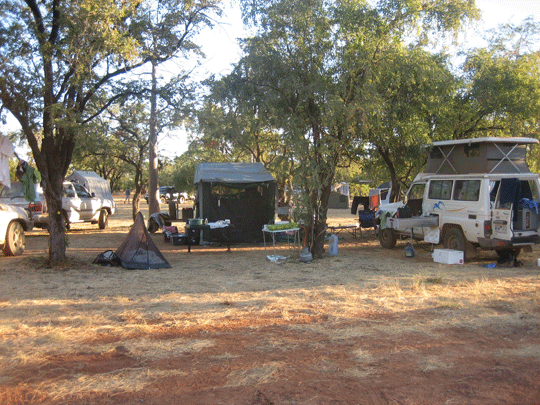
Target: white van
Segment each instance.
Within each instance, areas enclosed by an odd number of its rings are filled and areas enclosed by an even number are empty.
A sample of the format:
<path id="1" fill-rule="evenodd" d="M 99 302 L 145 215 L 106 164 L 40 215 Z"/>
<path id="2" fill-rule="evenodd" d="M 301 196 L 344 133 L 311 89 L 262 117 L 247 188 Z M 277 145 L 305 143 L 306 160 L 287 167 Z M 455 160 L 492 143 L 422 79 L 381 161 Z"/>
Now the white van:
<path id="1" fill-rule="evenodd" d="M 464 251 L 470 251 L 476 248 L 494 250 L 501 254 L 510 252 L 517 256 L 523 247 L 529 248 L 540 241 L 539 228 L 540 182 L 538 174 L 530 172 L 526 162 L 527 147 L 539 141 L 531 138 L 479 138 L 462 140 L 435 142 L 431 150 L 426 170 L 418 175 L 410 188 L 404 201 L 380 206 L 378 213 L 380 228 L 379 236 L 381 245 L 386 248 L 394 247 L 399 237 L 421 239 L 436 244 L 442 242 L 445 248 Z"/>

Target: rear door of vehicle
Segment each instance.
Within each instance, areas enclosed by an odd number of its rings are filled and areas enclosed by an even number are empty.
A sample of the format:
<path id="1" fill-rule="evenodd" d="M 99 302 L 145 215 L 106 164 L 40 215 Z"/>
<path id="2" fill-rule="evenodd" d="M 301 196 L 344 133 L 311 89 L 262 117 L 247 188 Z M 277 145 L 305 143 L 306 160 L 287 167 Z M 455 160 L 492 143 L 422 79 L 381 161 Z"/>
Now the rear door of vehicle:
<path id="1" fill-rule="evenodd" d="M 493 237 L 500 240 L 510 241 L 513 235 L 512 228 L 512 216 L 515 198 L 519 184 L 519 180 L 516 178 L 504 178 L 495 183 L 494 187 L 497 187 L 497 194 L 494 207 L 492 211 Z"/>

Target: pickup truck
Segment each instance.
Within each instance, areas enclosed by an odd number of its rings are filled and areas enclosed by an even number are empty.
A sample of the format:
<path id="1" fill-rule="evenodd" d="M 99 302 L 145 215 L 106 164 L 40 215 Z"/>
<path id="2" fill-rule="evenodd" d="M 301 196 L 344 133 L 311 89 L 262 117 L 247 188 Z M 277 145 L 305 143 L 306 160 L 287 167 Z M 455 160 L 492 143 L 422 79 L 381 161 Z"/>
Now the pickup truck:
<path id="1" fill-rule="evenodd" d="M 94 193 L 90 193 L 84 186 L 76 182 L 64 181 L 62 193 L 62 211 L 67 231 L 71 228 L 71 223 L 76 223 L 89 222 L 93 224 L 98 224 L 99 229 L 105 229 L 108 225 L 108 216 L 114 214 L 118 211 L 112 198 L 97 198 Z M 42 214 L 34 219 L 35 227 L 40 228 L 48 228 L 49 220 L 47 209 L 45 208 Z M 44 191 L 37 185 L 38 192 L 41 196 Z"/>
<path id="2" fill-rule="evenodd" d="M 108 225 L 108 217 L 116 212 L 116 205 L 112 199 L 97 198 L 94 193 L 90 193 L 84 186 L 76 182 L 64 181 L 63 186 L 62 209 L 67 229 L 70 229 L 71 223 L 90 222 L 94 224 L 98 224 L 99 229 L 105 229 Z"/>

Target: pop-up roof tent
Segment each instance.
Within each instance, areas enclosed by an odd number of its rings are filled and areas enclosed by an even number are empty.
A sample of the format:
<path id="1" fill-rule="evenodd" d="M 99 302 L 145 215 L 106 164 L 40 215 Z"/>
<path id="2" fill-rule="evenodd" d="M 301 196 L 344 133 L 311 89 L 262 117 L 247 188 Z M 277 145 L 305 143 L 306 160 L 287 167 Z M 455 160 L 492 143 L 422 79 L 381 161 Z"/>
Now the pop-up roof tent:
<path id="1" fill-rule="evenodd" d="M 197 188 L 196 216 L 212 222 L 229 219 L 232 225 L 231 234 L 232 242 L 248 243 L 262 241 L 262 231 L 263 225 L 274 222 L 276 199 L 276 181 L 264 167 L 262 163 L 198 163 L 194 178 L 194 182 Z M 225 240 L 226 235 L 225 231 L 217 239 Z"/>
<path id="2" fill-rule="evenodd" d="M 482 173 L 491 174 L 530 173 L 526 160 L 527 146 L 538 143 L 538 139 L 528 138 L 483 137 L 479 138 L 434 142 L 424 174 L 461 174 Z"/>

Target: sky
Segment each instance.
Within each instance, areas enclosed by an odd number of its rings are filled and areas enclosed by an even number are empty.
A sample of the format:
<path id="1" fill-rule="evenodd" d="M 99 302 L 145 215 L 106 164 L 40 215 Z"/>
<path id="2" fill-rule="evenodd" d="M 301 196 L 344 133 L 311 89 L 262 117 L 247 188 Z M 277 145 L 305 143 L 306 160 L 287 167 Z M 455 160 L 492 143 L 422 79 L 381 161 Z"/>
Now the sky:
<path id="1" fill-rule="evenodd" d="M 234 63 L 240 59 L 241 51 L 236 39 L 245 36 L 243 29 L 239 7 L 237 5 L 228 7 L 221 18 L 211 30 L 207 30 L 202 33 L 199 39 L 206 57 L 201 66 L 195 73 L 195 79 L 205 79 L 210 73 L 218 76 L 225 75 L 231 71 Z M 536 21 L 540 21 L 540 0 L 476 0 L 476 4 L 482 13 L 481 21 L 477 22 L 475 27 L 470 29 L 464 36 L 470 45 L 483 46 L 481 33 L 486 30 L 494 28 L 503 23 L 519 24 L 525 18 L 532 15 Z M 180 155 L 188 149 L 188 136 L 183 130 L 175 132 L 172 136 L 161 137 L 158 146 L 161 155 L 171 158 Z M 14 120 L 10 120 L 8 126 L 14 125 Z M 5 131 L 4 127 L 0 123 L 0 130 Z"/>

